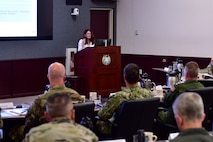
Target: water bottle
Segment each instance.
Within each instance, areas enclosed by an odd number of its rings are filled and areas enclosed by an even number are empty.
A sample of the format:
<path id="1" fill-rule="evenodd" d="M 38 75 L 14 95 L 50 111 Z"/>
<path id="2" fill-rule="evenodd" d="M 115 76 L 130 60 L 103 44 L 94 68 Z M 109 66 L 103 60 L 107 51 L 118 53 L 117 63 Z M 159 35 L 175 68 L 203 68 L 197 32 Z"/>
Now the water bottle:
<path id="1" fill-rule="evenodd" d="M 138 138 L 138 142 L 145 142 L 145 138 L 144 131 L 143 129 L 139 129 L 138 131 L 137 129 Z"/>

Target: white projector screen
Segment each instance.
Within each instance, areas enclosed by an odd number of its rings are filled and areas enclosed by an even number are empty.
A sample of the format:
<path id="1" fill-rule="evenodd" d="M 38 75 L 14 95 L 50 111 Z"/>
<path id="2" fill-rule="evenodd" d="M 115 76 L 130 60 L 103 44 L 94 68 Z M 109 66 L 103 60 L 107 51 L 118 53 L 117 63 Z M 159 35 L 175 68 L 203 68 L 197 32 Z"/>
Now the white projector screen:
<path id="1" fill-rule="evenodd" d="M 52 40 L 53 34 L 53 0 L 0 0 L 0 41 L 3 40 Z"/>
<path id="2" fill-rule="evenodd" d="M 37 35 L 37 0 L 0 0 L 0 37 L 36 37 Z"/>

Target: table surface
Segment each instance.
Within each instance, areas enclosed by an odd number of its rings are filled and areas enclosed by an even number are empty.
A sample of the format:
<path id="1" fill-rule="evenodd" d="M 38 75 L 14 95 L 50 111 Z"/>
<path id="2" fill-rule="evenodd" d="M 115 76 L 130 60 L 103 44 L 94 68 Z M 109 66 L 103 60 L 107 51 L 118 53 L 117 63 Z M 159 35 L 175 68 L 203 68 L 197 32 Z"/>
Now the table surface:
<path id="1" fill-rule="evenodd" d="M 1 118 L 3 119 L 18 118 L 24 118 L 28 110 L 28 108 L 12 108 L 10 109 L 3 109 L 1 112 Z"/>

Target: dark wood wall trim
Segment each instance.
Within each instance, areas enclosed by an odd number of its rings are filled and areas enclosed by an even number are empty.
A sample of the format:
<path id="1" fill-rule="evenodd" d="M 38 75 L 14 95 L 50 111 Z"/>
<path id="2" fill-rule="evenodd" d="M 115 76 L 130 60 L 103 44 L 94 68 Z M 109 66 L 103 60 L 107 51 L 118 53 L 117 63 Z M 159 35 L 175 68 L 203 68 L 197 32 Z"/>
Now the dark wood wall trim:
<path id="1" fill-rule="evenodd" d="M 50 58 L 43 58 L 29 59 L 9 60 L 3 61 L 5 60 L 1 60 L 0 63 L 1 70 L 0 71 L 0 98 L 5 98 L 23 96 L 37 95 L 43 92 L 46 84 L 48 84 L 47 73 L 48 66 L 53 62 L 57 61 L 63 63 L 63 65 L 65 61 L 65 57 L 52 57 Z"/>
<path id="2" fill-rule="evenodd" d="M 130 63 L 134 63 L 138 64 L 139 67 L 142 68 L 143 72 L 147 72 L 151 77 L 152 80 L 158 84 L 165 84 L 166 82 L 166 73 L 158 71 L 153 70 L 152 68 L 163 68 L 173 64 L 171 63 L 176 60 L 178 58 L 182 60 L 184 65 L 188 62 L 191 61 L 196 61 L 199 65 L 201 69 L 206 67 L 209 63 L 210 62 L 210 58 L 192 57 L 188 57 L 170 56 L 163 56 L 145 55 L 140 55 L 126 54 L 122 54 L 122 70 L 126 64 Z"/>
<path id="3" fill-rule="evenodd" d="M 47 73 L 48 66 L 53 62 L 57 61 L 65 64 L 65 57 L 52 57 L 50 58 L 42 58 L 30 59 L 8 60 L 0 61 L 0 68 L 1 66 L 0 75 L 0 98 L 6 98 L 24 96 L 37 95 L 43 93 L 46 84 L 48 84 Z M 190 61 L 195 61 L 199 64 L 200 68 L 205 68 L 209 64 L 210 58 L 183 57 L 167 56 L 140 55 L 122 54 L 121 57 L 121 69 L 123 69 L 126 64 L 130 63 L 134 63 L 138 64 L 140 68 L 142 68 L 143 72 L 147 72 L 151 77 L 152 80 L 158 84 L 166 84 L 166 74 L 163 72 L 153 70 L 152 68 L 156 67 L 160 68 L 167 67 L 172 64 L 172 61 L 174 61 L 178 58 L 182 59 L 184 64 Z M 81 86 L 84 84 L 78 83 L 74 89 L 79 88 L 79 84 Z M 83 91 L 77 89 L 78 93 L 79 92 Z M 123 79 L 122 79 L 122 83 L 124 86 Z M 122 75 L 122 70 L 121 73 Z"/>

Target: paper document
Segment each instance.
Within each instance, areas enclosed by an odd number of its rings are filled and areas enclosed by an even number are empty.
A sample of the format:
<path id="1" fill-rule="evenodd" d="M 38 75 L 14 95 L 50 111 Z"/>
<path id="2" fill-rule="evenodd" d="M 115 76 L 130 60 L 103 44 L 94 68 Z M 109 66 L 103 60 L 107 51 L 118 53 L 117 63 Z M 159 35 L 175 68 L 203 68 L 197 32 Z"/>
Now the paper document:
<path id="1" fill-rule="evenodd" d="M 170 133 L 168 138 L 169 140 L 173 140 L 175 138 L 179 135 L 179 132 L 175 132 L 177 133 Z"/>
<path id="2" fill-rule="evenodd" d="M 14 116 L 25 116 L 28 110 L 28 108 L 16 108 L 12 109 L 8 109 L 2 110 L 6 113 Z"/>
<path id="3" fill-rule="evenodd" d="M 113 140 L 103 140 L 98 142 L 126 142 L 126 140 L 124 139 L 115 139 Z"/>
<path id="4" fill-rule="evenodd" d="M 204 74 L 203 73 L 202 78 L 207 79 L 213 79 L 213 75 L 208 74 Z"/>
<path id="5" fill-rule="evenodd" d="M 14 104 L 13 106 L 13 102 L 3 102 L 5 103 L 0 103 L 0 108 L 5 109 L 9 108 L 13 108 Z"/>

